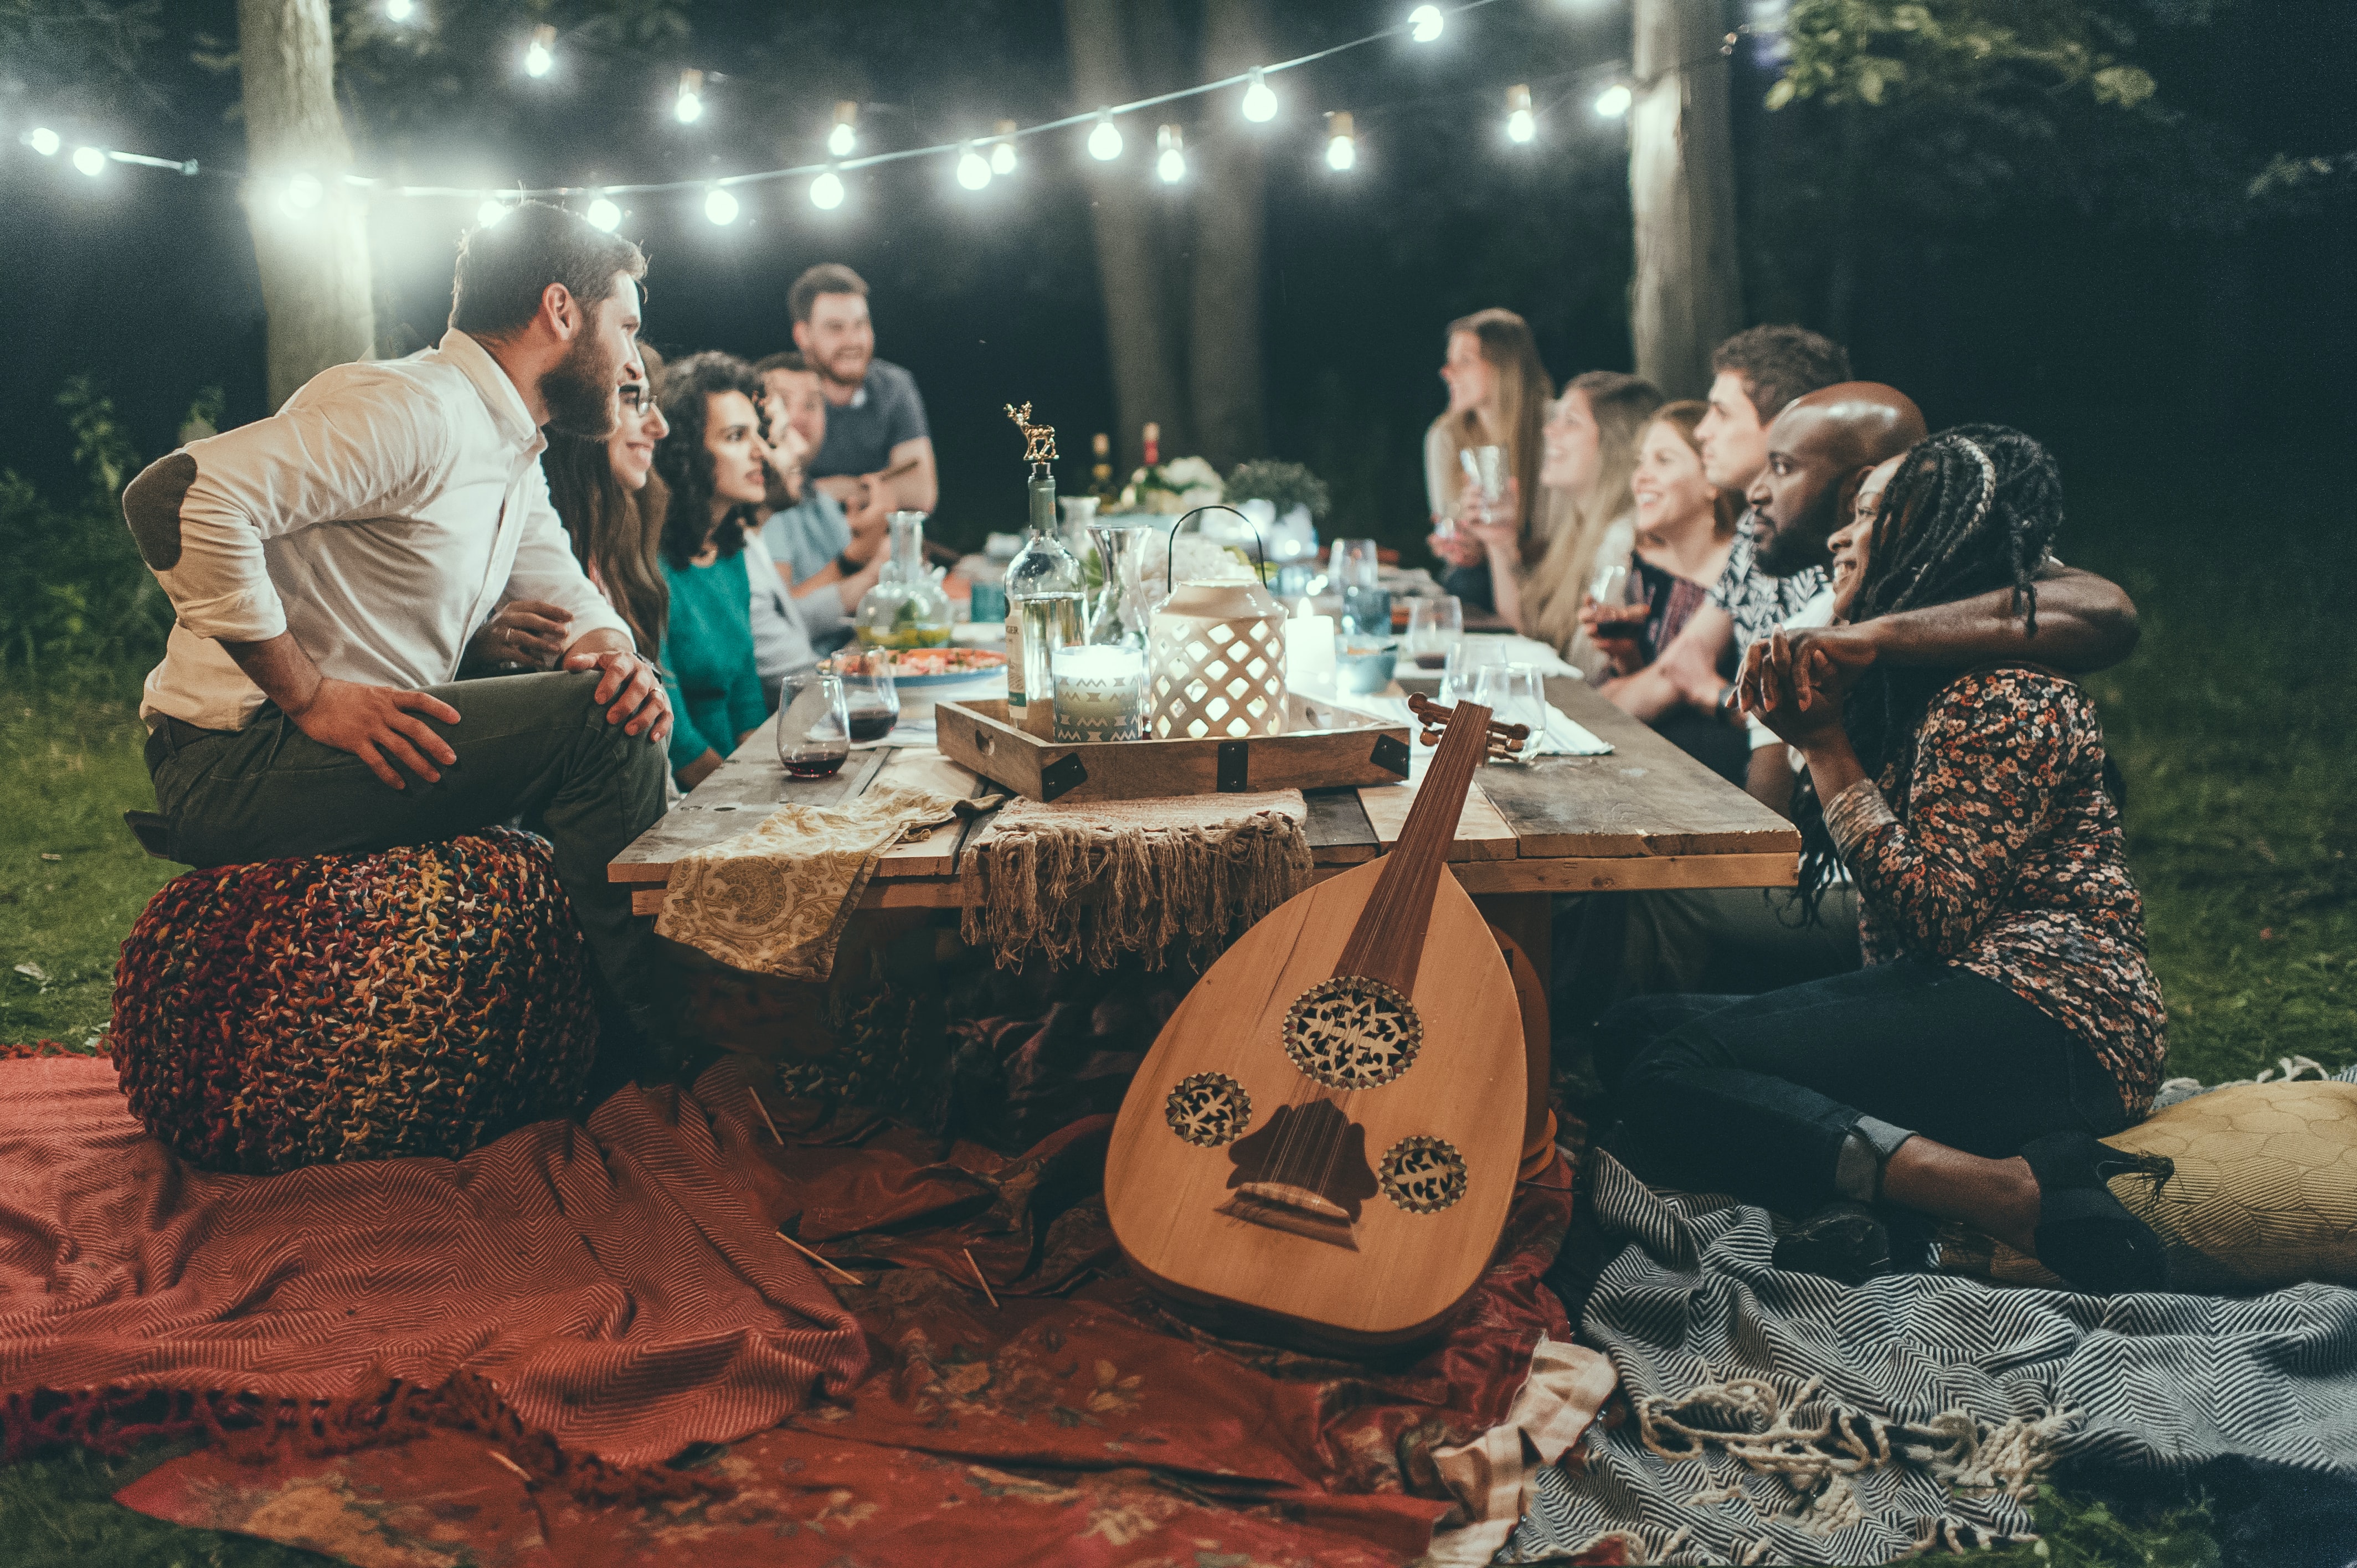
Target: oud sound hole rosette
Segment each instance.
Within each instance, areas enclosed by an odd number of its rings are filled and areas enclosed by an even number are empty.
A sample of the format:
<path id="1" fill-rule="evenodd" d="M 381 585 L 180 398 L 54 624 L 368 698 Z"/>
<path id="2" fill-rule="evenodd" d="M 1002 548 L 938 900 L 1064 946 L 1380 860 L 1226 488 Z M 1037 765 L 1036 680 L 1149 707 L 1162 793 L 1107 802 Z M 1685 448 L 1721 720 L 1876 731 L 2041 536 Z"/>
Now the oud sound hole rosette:
<path id="1" fill-rule="evenodd" d="M 1378 1179 L 1384 1195 L 1399 1208 L 1410 1213 L 1429 1214 L 1444 1210 L 1463 1197 L 1467 1183 L 1466 1165 L 1460 1154 L 1444 1139 L 1418 1135 L 1400 1140 L 1383 1155 Z"/>
<path id="2" fill-rule="evenodd" d="M 1379 1086 L 1395 1079 L 1412 1065 L 1422 1042 L 1421 1021 L 1409 1000 L 1387 983 L 1360 976 L 1342 976 L 1329 980 L 1302 994 L 1288 1011 L 1283 1028 L 1284 1046 L 1291 1060 L 1306 1076 L 1329 1088 L 1349 1090 Z"/>
<path id="3" fill-rule="evenodd" d="M 1185 1142 L 1202 1147 L 1218 1147 L 1232 1142 L 1244 1131 L 1251 1120 L 1251 1097 L 1237 1079 L 1223 1073 L 1205 1072 L 1184 1078 L 1173 1088 L 1166 1101 L 1166 1121 L 1173 1132 Z"/>

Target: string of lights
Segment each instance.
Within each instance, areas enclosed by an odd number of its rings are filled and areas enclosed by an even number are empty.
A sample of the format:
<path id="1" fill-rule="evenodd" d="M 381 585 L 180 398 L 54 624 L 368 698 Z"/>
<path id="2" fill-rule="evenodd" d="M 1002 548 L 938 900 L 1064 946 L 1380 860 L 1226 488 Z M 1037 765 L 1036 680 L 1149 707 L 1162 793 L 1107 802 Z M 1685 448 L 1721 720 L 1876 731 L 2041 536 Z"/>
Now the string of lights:
<path id="1" fill-rule="evenodd" d="M 1085 150 L 1101 163 L 1119 160 L 1126 145 L 1119 122 L 1128 115 L 1240 87 L 1239 113 L 1259 125 L 1275 119 L 1281 102 L 1269 79 L 1396 37 L 1426 45 L 1442 37 L 1451 18 L 1496 4 L 1498 0 L 1465 0 L 1454 7 L 1419 4 L 1397 25 L 1298 56 L 1189 87 L 1030 124 L 1000 118 L 988 136 L 859 154 L 858 103 L 835 102 L 823 161 L 714 177 L 589 186 L 501 187 L 415 184 L 350 172 L 334 177 L 351 188 L 398 198 L 475 199 L 478 223 L 493 224 L 517 202 L 529 199 L 587 199 L 585 217 L 610 232 L 625 217 L 617 198 L 701 191 L 705 219 L 725 227 L 741 215 L 740 188 L 806 178 L 808 200 L 821 210 L 835 210 L 847 198 L 847 174 L 934 156 L 952 159 L 955 180 L 965 190 L 979 191 L 1020 168 L 1019 143 L 1086 125 Z M 199 164 L 86 144 L 73 146 L 68 160 L 79 173 L 97 179 L 114 163 L 241 178 L 254 177 Z M 1351 111 L 1326 113 L 1324 163 L 1331 172 L 1347 174 L 1358 162 L 1358 130 Z M 1189 168 L 1184 127 L 1166 121 L 1156 128 L 1154 176 L 1168 186 L 1185 182 Z M 328 191 L 320 175 L 301 169 L 274 177 L 277 203 L 291 216 L 317 208 Z M 1523 145 L 1534 140 L 1539 127 L 1528 83 L 1506 89 L 1503 129 L 1508 141 Z M 1577 74 L 1609 78 L 1589 104 L 1605 120 L 1624 116 L 1634 102 L 1633 86 L 1617 66 Z M 556 69 L 562 41 L 554 25 L 540 24 L 528 38 L 522 63 L 526 76 L 544 79 Z M 679 76 L 671 113 L 681 124 L 695 124 L 705 113 L 706 72 L 689 68 Z M 34 125 L 16 139 L 38 156 L 53 157 L 65 149 L 65 137 L 48 125 Z M 404 24 L 418 18 L 417 0 L 380 0 L 386 19 Z M 1717 54 L 1730 52 L 1738 34 L 1730 33 Z"/>

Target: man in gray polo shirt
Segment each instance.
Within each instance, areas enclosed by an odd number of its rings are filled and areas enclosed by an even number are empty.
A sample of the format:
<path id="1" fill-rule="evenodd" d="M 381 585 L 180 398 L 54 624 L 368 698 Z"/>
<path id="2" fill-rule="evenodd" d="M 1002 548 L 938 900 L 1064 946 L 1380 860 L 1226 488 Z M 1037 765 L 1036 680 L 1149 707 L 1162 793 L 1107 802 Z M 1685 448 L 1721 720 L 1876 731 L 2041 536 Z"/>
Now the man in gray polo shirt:
<path id="1" fill-rule="evenodd" d="M 792 285 L 789 297 L 794 344 L 817 374 L 828 404 L 824 443 L 808 462 L 808 477 L 855 514 L 880 503 L 885 510 L 933 510 L 938 494 L 935 459 L 921 397 L 909 371 L 875 357 L 875 336 L 868 311 L 867 286 L 858 274 L 841 263 L 823 263 L 808 269 Z"/>

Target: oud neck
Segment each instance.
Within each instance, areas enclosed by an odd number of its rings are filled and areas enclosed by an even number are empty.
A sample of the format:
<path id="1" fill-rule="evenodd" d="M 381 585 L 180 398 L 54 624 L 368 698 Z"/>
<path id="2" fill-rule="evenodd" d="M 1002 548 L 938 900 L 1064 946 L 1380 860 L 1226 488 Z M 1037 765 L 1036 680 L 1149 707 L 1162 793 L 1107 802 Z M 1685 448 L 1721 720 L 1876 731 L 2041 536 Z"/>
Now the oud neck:
<path id="1" fill-rule="evenodd" d="M 1335 971 L 1338 975 L 1358 975 L 1383 982 L 1404 995 L 1412 993 L 1437 887 L 1475 771 L 1487 754 L 1491 710 L 1462 701 L 1455 708 L 1439 747 L 1425 775 L 1400 834 L 1384 857 L 1383 872 L 1346 943 Z"/>

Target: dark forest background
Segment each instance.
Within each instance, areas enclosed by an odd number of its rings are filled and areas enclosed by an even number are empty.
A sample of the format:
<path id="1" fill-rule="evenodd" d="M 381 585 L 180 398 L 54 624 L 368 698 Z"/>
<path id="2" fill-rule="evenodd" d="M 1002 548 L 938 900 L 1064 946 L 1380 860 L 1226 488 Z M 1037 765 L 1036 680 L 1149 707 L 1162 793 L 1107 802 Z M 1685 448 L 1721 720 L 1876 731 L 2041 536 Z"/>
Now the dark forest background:
<path id="1" fill-rule="evenodd" d="M 1734 137 L 1748 318 L 1807 322 L 1848 341 L 1860 371 L 1913 392 L 1933 422 L 2012 422 L 2053 442 L 2073 475 L 2342 443 L 2357 424 L 2352 93 L 2357 24 L 2341 0 L 2143 0 L 2108 12 L 2120 54 L 2151 72 L 2158 93 L 2132 110 L 2029 78 L 1890 91 L 1883 102 L 1763 104 L 1781 69 L 1768 32 L 1736 48 Z M 1307 462 L 1334 485 L 1341 526 L 1410 544 L 1422 531 L 1418 434 L 1438 407 L 1442 325 L 1461 312 L 1502 304 L 1530 317 L 1554 375 L 1630 365 L 1626 302 L 1631 263 L 1625 129 L 1587 106 L 1630 47 L 1626 0 L 1507 0 L 1457 19 L 1436 46 L 1390 40 L 1277 79 L 1286 110 L 1268 133 L 1262 328 L 1268 452 Z M 608 0 L 565 37 L 556 74 L 533 83 L 514 65 L 537 5 L 422 3 L 429 27 L 394 27 L 371 7 L 339 8 L 341 91 L 360 166 L 413 178 L 533 184 L 681 177 L 808 160 L 836 98 L 861 100 L 866 147 L 931 141 L 1075 110 L 1060 7 L 1000 0 L 931 0 L 792 7 Z M 1031 399 L 1076 455 L 1114 419 L 1090 205 L 1110 181 L 1149 182 L 1153 122 L 1181 121 L 1196 156 L 1245 130 L 1230 92 L 1133 119 L 1120 163 L 1086 160 L 1077 133 L 1026 142 L 1022 171 L 971 196 L 933 159 L 859 174 L 842 210 L 819 213 L 796 183 L 751 190 L 737 224 L 714 228 L 694 192 L 631 200 L 624 227 L 651 252 L 647 338 L 668 351 L 719 347 L 754 356 L 789 344 L 785 289 L 813 261 L 847 261 L 871 281 L 881 354 L 913 369 L 928 398 L 944 486 L 938 531 L 966 542 L 1019 518 L 1019 462 L 1000 403 Z M 175 0 L 135 14 L 115 56 L 21 25 L 0 70 L 0 250 L 11 372 L 0 381 L 0 463 L 46 492 L 81 489 L 62 388 L 86 373 L 138 456 L 167 451 L 200 388 L 220 387 L 230 424 L 264 414 L 262 313 L 252 240 L 230 180 L 116 166 L 93 182 L 16 143 L 28 124 L 232 170 L 242 165 L 232 0 Z M 450 252 L 475 203 L 382 199 L 371 220 L 381 352 L 432 342 L 447 312 Z M 1389 0 L 1313 0 L 1265 9 L 1271 59 L 1394 23 Z M 1139 72 L 1145 91 L 1201 81 L 1200 6 L 1168 5 L 1170 47 Z M 1356 114 L 1361 165 L 1346 177 L 1324 169 L 1318 111 Z M 1504 85 L 1531 82 L 1544 128 L 1526 148 L 1499 135 Z M 703 124 L 683 130 L 666 113 L 678 68 L 715 71 Z M 1154 189 L 1161 243 L 1186 252 L 1200 188 Z M 1729 5 L 1728 26 L 1781 16 L 1773 5 Z"/>

